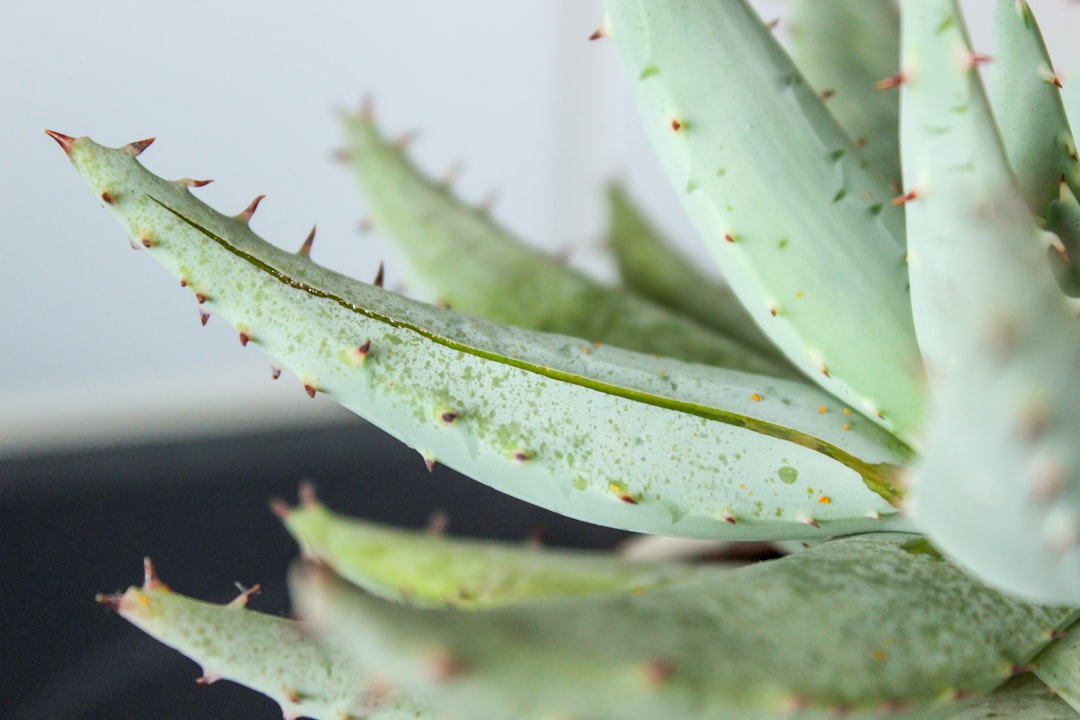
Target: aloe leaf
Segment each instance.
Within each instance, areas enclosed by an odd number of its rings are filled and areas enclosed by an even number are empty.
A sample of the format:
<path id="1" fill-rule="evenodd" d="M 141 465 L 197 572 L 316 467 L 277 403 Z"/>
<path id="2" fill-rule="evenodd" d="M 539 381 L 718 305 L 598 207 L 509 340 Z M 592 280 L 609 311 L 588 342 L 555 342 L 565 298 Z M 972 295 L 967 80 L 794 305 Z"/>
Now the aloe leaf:
<path id="1" fill-rule="evenodd" d="M 425 287 L 428 298 L 456 309 L 504 324 L 585 338 L 633 350 L 775 376 L 800 377 L 791 368 L 621 288 L 608 287 L 529 246 L 498 225 L 484 211 L 461 203 L 445 183 L 436 183 L 424 176 L 407 157 L 402 146 L 386 140 L 379 132 L 369 111 L 344 116 L 348 140 L 347 155 L 361 185 L 374 225 L 405 258 L 410 286 Z"/>
<path id="2" fill-rule="evenodd" d="M 897 74 L 900 52 L 899 46 L 900 26 L 898 10 L 894 0 L 796 0 L 791 6 L 790 36 L 792 57 L 806 80 L 826 102 L 827 107 L 860 149 L 862 157 L 893 186 L 899 188 L 901 180 L 899 149 L 899 103 L 897 93 L 879 89 L 879 82 Z"/>
<path id="3" fill-rule="evenodd" d="M 897 477 L 911 454 L 900 441 L 811 386 L 625 351 L 573 338 L 496 325 L 452 310 L 427 305 L 345 277 L 312 263 L 306 252 L 289 253 L 269 245 L 249 229 L 247 212 L 230 219 L 198 201 L 184 182 L 163 181 L 141 166 L 131 152 L 57 134 L 75 167 L 129 233 L 193 292 L 205 311 L 221 315 L 239 329 L 243 343 L 257 345 L 300 378 L 309 394 L 323 393 L 418 449 L 428 463 L 442 462 L 511 495 L 573 517 L 622 528 L 671 535 L 765 539 L 814 537 L 907 526 L 892 506 L 902 493 Z"/>
<path id="4" fill-rule="evenodd" d="M 1059 696 L 1080 714 L 1080 626 L 1074 625 L 1059 639 L 1037 657 L 1033 664 L 1035 674 Z"/>
<path id="5" fill-rule="evenodd" d="M 1080 165 L 1060 92 L 1060 80 L 1055 72 L 1037 23 L 1028 3 L 1023 0 L 997 0 L 994 16 L 994 52 L 989 85 L 989 100 L 1012 171 L 1020 185 L 1029 209 L 1040 218 L 1045 218 L 1049 204 L 1059 199 L 1059 184 L 1063 178 L 1075 194 L 1080 186 Z"/>
<path id="6" fill-rule="evenodd" d="M 1008 719 L 1039 720 L 1075 720 L 1080 716 L 1064 700 L 1057 696 L 1044 684 L 1031 674 L 1025 674 L 1009 681 L 984 700 L 954 716 L 949 720 L 1003 720 Z"/>
<path id="7" fill-rule="evenodd" d="M 173 592 L 157 578 L 148 559 L 144 584 L 121 594 L 97 598 L 143 631 L 200 664 L 203 669 L 202 684 L 224 679 L 239 683 L 270 697 L 279 704 L 285 718 L 305 717 L 320 720 L 341 720 L 345 718 L 368 718 L 372 720 L 421 720 L 434 717 L 427 709 L 396 690 L 379 683 L 373 674 L 362 672 L 350 655 L 313 637 L 300 622 L 246 610 L 245 603 L 256 588 L 244 592 L 231 604 L 219 605 L 195 600 Z"/>
<path id="8" fill-rule="evenodd" d="M 888 184 L 864 165 L 854 145 L 745 1 L 674 3 L 663 0 L 605 0 L 608 24 L 655 148 L 688 213 L 720 265 L 722 273 L 760 327 L 793 363 L 826 389 L 907 440 L 913 440 L 923 407 L 922 367 L 911 319 L 904 258 L 902 212 L 891 204 Z"/>
<path id="9" fill-rule="evenodd" d="M 1076 618 L 1077 611 L 1025 605 L 982 586 L 952 564 L 919 550 L 919 542 L 895 536 L 862 536 L 828 543 L 795 556 L 732 570 L 714 567 L 688 580 L 641 594 L 545 601 L 470 613 L 447 610 L 420 611 L 381 601 L 316 568 L 294 573 L 291 590 L 300 613 L 351 653 L 361 667 L 379 667 L 393 683 L 442 713 L 478 720 L 517 717 L 645 718 L 808 718 L 945 717 L 962 709 L 959 699 L 978 699 L 1002 683 L 1048 643 L 1054 631 Z"/>
<path id="10" fill-rule="evenodd" d="M 922 343 L 939 388 L 939 413 L 930 429 L 910 499 L 913 516 L 940 548 L 992 584 L 1031 600 L 1080 604 L 1080 450 L 1074 441 L 1080 429 L 1080 389 L 1073 380 L 1080 375 L 1080 341 L 1073 318 L 1047 264 L 1046 244 L 1011 173 L 976 72 L 977 57 L 972 53 L 955 3 L 942 0 L 904 5 L 903 160 L 913 199 L 907 205 L 913 305 Z"/>
<path id="11" fill-rule="evenodd" d="M 1064 181 L 1060 186 L 1060 195 L 1058 199 L 1051 202 L 1047 209 L 1045 229 L 1058 237 L 1062 245 L 1049 253 L 1049 258 L 1059 285 L 1066 294 L 1072 297 L 1080 297 L 1080 203 Z"/>
<path id="12" fill-rule="evenodd" d="M 612 185 L 608 191 L 610 220 L 609 243 L 614 252 L 621 279 L 630 290 L 705 325 L 769 358 L 779 365 L 790 368 L 790 364 L 761 331 L 729 287 L 702 274 L 651 226 L 620 186 Z"/>
<path id="13" fill-rule="evenodd" d="M 1074 61 L 1070 68 L 1066 81 L 1063 82 L 1062 98 L 1066 113 L 1071 126 L 1075 125 L 1080 126 L 1080 55 Z"/>
<path id="14" fill-rule="evenodd" d="M 638 593 L 685 578 L 693 572 L 689 566 L 670 563 L 632 562 L 606 553 L 539 548 L 500 542 L 445 538 L 429 532 L 411 531 L 338 515 L 317 501 L 310 490 L 302 492 L 302 504 L 294 509 L 277 502 L 275 508 L 306 557 L 322 562 L 343 578 L 379 597 L 421 607 L 452 607 L 462 609 L 484 609 L 539 599 L 618 593 Z"/>

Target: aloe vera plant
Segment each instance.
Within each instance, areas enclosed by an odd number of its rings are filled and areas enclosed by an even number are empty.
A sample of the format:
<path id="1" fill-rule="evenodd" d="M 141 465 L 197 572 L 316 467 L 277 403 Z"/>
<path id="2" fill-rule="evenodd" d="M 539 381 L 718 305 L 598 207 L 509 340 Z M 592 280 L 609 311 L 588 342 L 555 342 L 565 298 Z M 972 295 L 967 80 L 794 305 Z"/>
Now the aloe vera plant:
<path id="1" fill-rule="evenodd" d="M 665 537 L 778 542 L 790 555 L 740 568 L 450 540 L 337 516 L 304 490 L 300 507 L 273 504 L 307 559 L 290 578 L 302 625 L 231 606 L 211 606 L 171 592 L 148 567 L 145 584 L 101 601 L 204 666 L 206 678 L 234 678 L 275 698 L 288 717 L 871 718 L 1077 717 L 1080 696 L 1080 460 L 1075 439 L 1080 426 L 1080 344 L 1075 295 L 1080 237 L 1080 170 L 1058 79 L 1026 2 L 997 2 L 992 92 L 986 93 L 957 6 L 951 0 L 794 2 L 793 57 L 743 1 L 605 0 L 605 21 L 594 37 L 614 43 L 668 177 L 731 286 L 710 282 L 674 253 L 619 189 L 612 190 L 611 240 L 625 286 L 610 288 L 537 253 L 419 170 L 379 131 L 370 108 L 344 118 L 348 151 L 376 227 L 397 245 L 423 301 L 348 278 L 311 261 L 311 237 L 293 253 L 263 242 L 248 225 L 256 204 L 229 218 L 197 200 L 190 180 L 161 180 L 137 161 L 149 140 L 113 148 L 50 131 L 92 190 L 129 233 L 193 293 L 204 316 L 220 315 L 299 379 L 308 394 L 324 393 L 417 449 L 429 467 L 442 462 L 502 491 L 579 519 Z"/>

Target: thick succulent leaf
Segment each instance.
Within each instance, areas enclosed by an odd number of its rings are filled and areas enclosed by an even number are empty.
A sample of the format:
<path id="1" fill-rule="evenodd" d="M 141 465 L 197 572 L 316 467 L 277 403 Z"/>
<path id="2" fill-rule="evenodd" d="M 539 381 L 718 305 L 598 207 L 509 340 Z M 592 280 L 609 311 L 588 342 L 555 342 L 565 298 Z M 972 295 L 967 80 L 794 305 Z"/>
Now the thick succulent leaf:
<path id="1" fill-rule="evenodd" d="M 940 410 L 928 438 L 910 505 L 919 524 L 943 550 L 993 584 L 1033 600 L 1080 604 L 1080 451 L 1075 442 L 1080 427 L 1080 341 L 1074 320 L 1048 266 L 1044 241 L 1011 174 L 989 112 L 957 7 L 947 0 L 904 5 L 904 169 L 915 199 L 908 204 L 912 290 L 920 336 L 940 383 Z"/>
<path id="2" fill-rule="evenodd" d="M 244 343 L 255 343 L 301 378 L 310 395 L 320 391 L 417 448 L 429 463 L 443 462 L 495 488 L 566 515 L 626 529 L 670 535 L 769 539 L 820 536 L 906 526 L 889 503 L 901 492 L 894 482 L 909 453 L 900 442 L 866 419 L 847 412 L 835 399 L 808 385 L 638 354 L 573 338 L 496 325 L 448 309 L 427 305 L 350 279 L 314 264 L 304 252 L 290 253 L 271 246 L 251 231 L 244 215 L 229 219 L 195 199 L 184 182 L 167 182 L 146 171 L 128 151 L 105 148 L 88 140 L 59 136 L 77 170 L 134 238 L 194 292 L 205 308 L 237 325 Z"/>
<path id="3" fill-rule="evenodd" d="M 1059 88 L 1060 82 L 1055 72 L 1033 12 L 1026 0 L 997 0 L 994 17 L 994 61 L 990 67 L 989 100 L 1006 153 L 1029 208 L 1037 217 L 1046 218 L 1048 205 L 1059 199 L 1059 183 L 1065 178 L 1075 194 L 1080 186 L 1080 165 Z"/>
<path id="4" fill-rule="evenodd" d="M 851 141 L 745 1 L 674 3 L 664 0 L 605 0 L 610 34 L 619 51 L 655 147 L 687 211 L 720 264 L 723 274 L 763 331 L 799 367 L 835 395 L 910 440 L 921 418 L 924 395 L 922 368 L 911 320 L 904 256 L 902 212 L 890 203 L 889 185 L 863 163 Z"/>
<path id="5" fill-rule="evenodd" d="M 143 631 L 203 666 L 203 684 L 222 679 L 238 682 L 277 701 L 285 718 L 305 717 L 320 720 L 341 720 L 345 718 L 367 718 L 371 720 L 419 720 L 434 717 L 426 708 L 402 694 L 379 683 L 375 675 L 364 673 L 349 654 L 312 636 L 301 623 L 244 609 L 250 590 L 228 605 L 217 605 L 192 599 L 173 592 L 155 576 L 148 559 L 146 579 L 142 587 L 131 587 L 123 594 L 98 598 Z"/>
<path id="6" fill-rule="evenodd" d="M 806 718 L 945 717 L 961 709 L 956 700 L 979 697 L 1005 681 L 1077 615 L 1076 611 L 1025 605 L 988 589 L 933 553 L 921 552 L 922 541 L 896 536 L 862 536 L 830 542 L 791 557 L 733 570 L 713 567 L 689 580 L 642 594 L 546 601 L 471 613 L 411 609 L 379 600 L 316 568 L 293 574 L 293 597 L 301 614 L 352 653 L 362 668 L 377 667 L 398 686 L 445 714 L 478 720 L 517 717 L 573 717 L 633 719 L 736 718 L 743 720 L 796 716 Z"/>
<path id="7" fill-rule="evenodd" d="M 1050 203 L 1046 217 L 1046 230 L 1055 234 L 1061 242 L 1061 246 L 1048 254 L 1059 285 L 1066 294 L 1072 297 L 1080 297 L 1080 203 L 1065 182 L 1060 184 L 1060 197 Z"/>
<path id="8" fill-rule="evenodd" d="M 1035 674 L 1076 711 L 1080 713 L 1080 625 L 1074 625 L 1065 634 L 1063 638 L 1059 639 L 1037 657 L 1033 664 Z"/>
<path id="9" fill-rule="evenodd" d="M 503 324 L 580 337 L 629 349 L 774 376 L 801 377 L 784 363 L 777 362 L 626 290 L 606 286 L 529 246 L 495 223 L 484 211 L 465 205 L 454 196 L 448 186 L 427 179 L 406 156 L 404 148 L 383 138 L 369 112 L 345 116 L 349 160 L 361 185 L 374 225 L 405 258 L 410 286 L 425 288 L 427 299 Z"/>
<path id="10" fill-rule="evenodd" d="M 607 553 L 552 549 L 490 541 L 445 538 L 433 533 L 404 530 L 336 514 L 317 501 L 311 492 L 302 492 L 302 505 L 291 509 L 278 502 L 274 506 L 305 556 L 325 564 L 341 577 L 381 598 L 423 607 L 489 608 L 538 599 L 619 593 L 638 593 L 688 577 L 694 570 L 689 566 L 672 563 L 633 562 Z"/>
<path id="11" fill-rule="evenodd" d="M 792 56 L 807 82 L 822 96 L 833 115 L 860 148 L 863 158 L 893 186 L 899 188 L 901 180 L 899 149 L 899 102 L 897 93 L 879 89 L 879 83 L 897 73 L 900 53 L 899 43 L 900 29 L 899 15 L 895 0 L 796 0 L 792 3 L 790 27 Z"/>
<path id="12" fill-rule="evenodd" d="M 1033 675 L 1025 674 L 1009 681 L 984 700 L 954 716 L 949 720 L 1076 720 L 1080 715 Z"/>
<path id="13" fill-rule="evenodd" d="M 703 324 L 768 357 L 779 365 L 791 368 L 790 364 L 761 331 L 729 286 L 706 276 L 659 234 L 634 205 L 624 190 L 616 184 L 608 188 L 610 227 L 608 239 L 617 263 L 621 279 L 630 290 Z"/>
<path id="14" fill-rule="evenodd" d="M 1069 70 L 1069 74 L 1063 83 L 1062 99 L 1070 126 L 1080 126 L 1080 56 L 1077 56 Z"/>

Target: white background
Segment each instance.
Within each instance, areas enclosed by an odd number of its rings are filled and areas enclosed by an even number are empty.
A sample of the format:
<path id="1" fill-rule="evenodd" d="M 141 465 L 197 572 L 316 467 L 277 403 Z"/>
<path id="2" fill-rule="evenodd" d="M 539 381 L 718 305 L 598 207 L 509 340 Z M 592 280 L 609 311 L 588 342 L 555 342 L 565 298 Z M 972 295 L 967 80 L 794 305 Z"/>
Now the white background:
<path id="1" fill-rule="evenodd" d="M 127 0 L 0 2 L 0 248 L 0 456 L 105 441 L 310 421 L 340 412 L 322 397 L 310 401 L 294 377 L 270 382 L 268 363 L 256 348 L 241 349 L 234 331 L 217 318 L 201 329 L 194 300 L 145 254 L 131 251 L 124 233 L 97 204 L 43 128 L 117 145 L 154 135 L 159 140 L 141 159 L 163 177 L 215 178 L 199 195 L 222 212 L 239 212 L 257 193 L 268 195 L 252 222 L 257 231 L 282 247 L 297 247 L 313 223 L 319 226 L 313 259 L 366 280 L 386 258 L 389 284 L 395 280 L 394 262 L 377 236 L 358 232 L 363 206 L 348 172 L 330 157 L 341 141 L 336 109 L 355 108 L 364 93 L 375 98 L 378 118 L 389 132 L 421 131 L 412 153 L 429 172 L 440 174 L 457 160 L 465 162 L 459 193 L 473 201 L 496 189 L 495 216 L 531 242 L 555 250 L 578 246 L 574 261 L 604 275 L 599 239 L 604 228 L 603 182 L 622 177 L 663 225 L 693 252 L 699 252 L 643 140 L 610 44 L 584 41 L 600 21 L 599 0 L 419 0 L 285 3 L 249 0 L 136 3 Z M 1080 8 L 1065 0 L 1031 0 L 1060 69 L 1071 66 Z M 964 2 L 977 48 L 989 50 L 990 0 Z M 783 17 L 782 1 L 756 3 L 765 18 Z"/>

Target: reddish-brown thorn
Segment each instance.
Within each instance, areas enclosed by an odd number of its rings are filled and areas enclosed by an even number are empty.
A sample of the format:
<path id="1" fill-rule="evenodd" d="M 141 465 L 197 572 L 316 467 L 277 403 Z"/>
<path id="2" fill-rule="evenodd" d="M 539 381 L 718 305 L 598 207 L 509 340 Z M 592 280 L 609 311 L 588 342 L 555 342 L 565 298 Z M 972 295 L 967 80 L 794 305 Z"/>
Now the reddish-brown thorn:
<path id="1" fill-rule="evenodd" d="M 204 674 L 200 677 L 196 679 L 196 683 L 203 686 L 207 686 L 212 684 L 218 681 L 220 677 L 211 673 L 204 671 Z"/>
<path id="2" fill-rule="evenodd" d="M 415 130 L 409 130 L 399 136 L 392 141 L 392 145 L 398 149 L 403 150 L 413 143 L 418 138 L 418 132 Z"/>
<path id="3" fill-rule="evenodd" d="M 661 658 L 648 663 L 645 669 L 645 677 L 648 684 L 655 686 L 660 684 L 667 680 L 673 675 L 677 668 L 676 662 L 669 658 Z"/>
<path id="4" fill-rule="evenodd" d="M 228 604 L 233 607 L 245 607 L 252 596 L 260 592 L 261 587 L 258 583 L 249 588 L 245 588 L 238 583 L 236 583 L 237 587 L 240 591 L 239 595 Z"/>
<path id="5" fill-rule="evenodd" d="M 832 89 L 826 89 L 820 93 L 820 97 L 822 101 L 827 101 L 836 95 L 836 90 Z"/>
<path id="6" fill-rule="evenodd" d="M 901 72 L 892 76 L 876 81 L 874 85 L 877 90 L 888 90 L 897 87 L 905 82 L 905 74 Z"/>
<path id="7" fill-rule="evenodd" d="M 683 122 L 676 118 L 672 118 L 670 122 L 671 128 L 676 132 L 680 131 L 683 126 Z"/>
<path id="8" fill-rule="evenodd" d="M 729 524 L 737 524 L 737 520 L 734 514 L 730 512 L 725 512 L 722 516 L 723 521 Z"/>
<path id="9" fill-rule="evenodd" d="M 136 158 L 139 155 L 156 140 L 153 136 L 149 138 L 125 144 L 121 149 Z"/>
<path id="10" fill-rule="evenodd" d="M 310 384 L 305 384 L 304 389 L 310 398 L 314 398 L 317 392 L 317 388 Z"/>
<path id="11" fill-rule="evenodd" d="M 498 197 L 497 191 L 493 190 L 487 193 L 477 206 L 478 211 L 483 214 L 490 214 Z"/>
<path id="12" fill-rule="evenodd" d="M 777 308 L 776 307 L 772 307 L 771 309 L 770 307 L 770 312 L 771 316 L 775 317 L 778 316 L 779 312 Z"/>
<path id="13" fill-rule="evenodd" d="M 531 455 L 524 451 L 517 451 L 513 452 L 511 456 L 514 461 L 519 462 L 526 462 L 531 460 Z"/>
<path id="14" fill-rule="evenodd" d="M 44 132 L 57 142 L 61 146 L 65 153 L 70 155 L 71 149 L 76 140 L 76 138 L 54 131 L 46 129 Z"/>
<path id="15" fill-rule="evenodd" d="M 142 589 L 147 590 L 162 586 L 162 584 L 158 576 L 150 558 L 146 557 L 144 560 L 144 581 Z"/>
<path id="16" fill-rule="evenodd" d="M 441 537 L 445 535 L 449 526 L 449 517 L 447 513 L 438 509 L 429 516 L 425 529 L 428 534 L 437 537 Z"/>
<path id="17" fill-rule="evenodd" d="M 200 310 L 200 321 L 202 326 L 206 326 L 210 317 L 210 314 L 204 311 Z"/>
<path id="18" fill-rule="evenodd" d="M 214 182 L 213 179 L 198 180 L 189 178 L 183 178 L 177 181 L 189 188 L 198 188 L 203 187 Z"/>
<path id="19" fill-rule="evenodd" d="M 457 420 L 459 416 L 458 413 L 448 411 L 441 414 L 440 418 L 443 423 L 447 424 L 451 424 Z"/>
<path id="20" fill-rule="evenodd" d="M 459 161 L 455 161 L 448 169 L 441 180 L 442 185 L 448 188 L 454 185 L 460 178 L 463 172 L 463 164 Z"/>
<path id="21" fill-rule="evenodd" d="M 110 205 L 115 202 L 113 195 L 107 191 L 101 193 L 100 197 L 103 202 Z"/>
<path id="22" fill-rule="evenodd" d="M 384 263 L 380 261 L 373 283 L 374 287 L 382 288 L 384 287 L 385 271 Z"/>
<path id="23" fill-rule="evenodd" d="M 146 236 L 141 238 L 140 242 L 142 246 L 148 249 L 153 246 L 153 241 L 151 237 Z"/>
<path id="24" fill-rule="evenodd" d="M 443 651 L 436 654 L 431 658 L 430 669 L 432 679 L 436 682 L 447 682 L 459 676 L 466 670 L 463 661 L 458 657 L 447 651 Z"/>
<path id="25" fill-rule="evenodd" d="M 205 303 L 208 297 L 203 293 L 197 291 L 195 294 L 195 298 L 200 306 Z"/>
<path id="26" fill-rule="evenodd" d="M 271 376 L 274 381 L 280 378 L 282 372 L 281 369 L 275 366 L 271 365 L 270 367 L 271 371 Z"/>
<path id="27" fill-rule="evenodd" d="M 242 346 L 246 347 L 250 341 L 250 336 L 245 332 L 241 331 L 239 334 L 239 339 Z"/>
<path id="28" fill-rule="evenodd" d="M 436 463 L 435 457 L 424 453 L 423 458 L 426 468 L 429 473 L 433 472 L 433 469 Z"/>
<path id="29" fill-rule="evenodd" d="M 134 238 L 129 238 L 129 243 L 132 250 L 138 250 L 142 249 L 142 245 L 136 242 Z"/>
<path id="30" fill-rule="evenodd" d="M 639 504 L 638 500 L 629 495 L 625 494 L 619 494 L 618 499 L 624 503 L 628 504 L 635 505 Z"/>
<path id="31" fill-rule="evenodd" d="M 820 524 L 814 519 L 810 517 L 805 517 L 801 519 L 803 523 L 811 527 L 820 528 Z"/>
<path id="32" fill-rule="evenodd" d="M 366 342 L 356 348 L 352 352 L 354 358 L 360 361 L 364 361 L 371 349 L 371 341 L 369 338 Z"/>
<path id="33" fill-rule="evenodd" d="M 1063 88 L 1063 84 L 1059 76 L 1055 72 L 1050 72 L 1046 79 L 1058 88 L 1061 89 Z"/>
<path id="34" fill-rule="evenodd" d="M 282 520 L 286 519 L 292 511 L 292 508 L 281 498 L 274 497 L 269 500 L 269 507 L 272 513 L 277 517 Z"/>
<path id="35" fill-rule="evenodd" d="M 992 56 L 984 54 L 970 54 L 969 59 L 970 67 L 972 68 L 982 64 L 988 63 L 992 61 Z"/>
<path id="36" fill-rule="evenodd" d="M 95 597 L 95 601 L 100 604 L 104 605 L 115 611 L 120 611 L 123 596 L 119 594 L 97 594 Z"/>
<path id="37" fill-rule="evenodd" d="M 918 198 L 919 194 L 917 189 L 912 189 L 906 193 L 898 196 L 892 199 L 892 204 L 896 206 L 902 206 Z"/>
<path id="38" fill-rule="evenodd" d="M 249 204 L 237 217 L 239 219 L 244 222 L 248 222 L 254 214 L 262 200 L 265 198 L 265 195 L 260 195 L 255 198 Z"/>
<path id="39" fill-rule="evenodd" d="M 587 39 L 590 41 L 594 41 L 605 37 L 604 29 L 602 25 L 594 31 Z"/>
<path id="40" fill-rule="evenodd" d="M 362 97 L 360 105 L 359 115 L 362 119 L 369 120 L 373 118 L 375 108 L 374 107 L 374 100 L 370 94 L 366 94 Z"/>
<path id="41" fill-rule="evenodd" d="M 314 482 L 310 479 L 305 479 L 300 482 L 298 489 L 298 499 L 302 507 L 310 507 L 318 504 L 316 488 Z"/>
<path id="42" fill-rule="evenodd" d="M 316 227 L 314 224 L 296 254 L 305 257 L 310 257 L 310 253 L 312 248 L 316 233 Z"/>
<path id="43" fill-rule="evenodd" d="M 965 702 L 975 697 L 977 695 L 974 691 L 962 689 L 953 689 L 949 694 L 949 700 L 954 703 L 958 703 Z"/>
<path id="44" fill-rule="evenodd" d="M 736 240 L 735 236 L 731 233 L 726 233 L 724 236 L 725 241 L 729 243 L 734 243 L 737 241 Z"/>
<path id="45" fill-rule="evenodd" d="M 181 278 L 180 281 L 180 287 L 187 287 L 188 285 L 188 280 L 185 278 Z"/>
<path id="46" fill-rule="evenodd" d="M 1032 664 L 1014 664 L 1009 669 L 1010 675 L 1015 676 L 1028 673 L 1034 670 L 1035 666 Z"/>
<path id="47" fill-rule="evenodd" d="M 1049 633 L 1049 638 L 1052 640 L 1059 640 L 1068 637 L 1068 633 L 1062 630 L 1053 629 Z"/>

